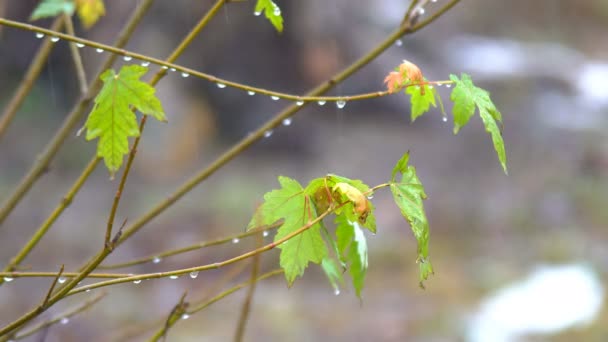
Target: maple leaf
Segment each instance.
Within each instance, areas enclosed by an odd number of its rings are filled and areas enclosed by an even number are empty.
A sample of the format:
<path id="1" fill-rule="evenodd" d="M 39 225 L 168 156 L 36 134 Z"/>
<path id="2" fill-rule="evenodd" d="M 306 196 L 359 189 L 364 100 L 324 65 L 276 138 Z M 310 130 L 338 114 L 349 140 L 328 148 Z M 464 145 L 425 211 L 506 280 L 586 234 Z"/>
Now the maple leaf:
<path id="1" fill-rule="evenodd" d="M 295 180 L 282 176 L 278 178 L 281 188 L 269 192 L 264 195 L 264 202 L 258 209 L 247 229 L 252 229 L 262 224 L 272 224 L 281 219 L 285 221 L 278 230 L 274 240 L 275 242 L 299 229 L 317 217 L 317 213 L 309 195 L 307 195 L 301 185 Z M 297 277 L 302 276 L 310 261 L 319 264 L 327 255 L 327 248 L 320 233 L 321 223 L 316 223 L 308 229 L 278 246 L 281 250 L 280 259 L 280 264 L 284 271 L 287 282 L 290 287 Z"/>
<path id="2" fill-rule="evenodd" d="M 69 0 L 43 0 L 35 9 L 30 17 L 31 21 L 37 20 L 42 18 L 53 17 L 64 13 L 70 16 L 74 13 L 75 7 L 73 2 Z"/>
<path id="3" fill-rule="evenodd" d="M 463 73 L 459 79 L 456 75 L 450 75 L 450 78 L 456 85 L 452 91 L 450 97 L 454 104 L 453 108 L 454 118 L 454 134 L 457 134 L 461 127 L 466 125 L 475 112 L 476 106 L 487 132 L 491 135 L 494 147 L 504 172 L 507 173 L 507 166 L 506 153 L 500 127 L 499 126 L 502 122 L 502 116 L 492 101 L 489 92 L 474 85 L 469 75 Z"/>
<path id="4" fill-rule="evenodd" d="M 84 27 L 87 29 L 91 27 L 98 21 L 101 16 L 105 15 L 105 8 L 103 0 L 76 0 L 77 12 L 80 19 Z"/>
<path id="5" fill-rule="evenodd" d="M 402 88 L 403 80 L 402 74 L 400 72 L 392 71 L 385 77 L 384 82 L 385 84 L 386 82 L 388 92 L 392 94 L 393 93 L 398 91 Z"/>
<path id="6" fill-rule="evenodd" d="M 131 105 L 144 114 L 151 115 L 160 121 L 167 121 L 161 104 L 154 94 L 156 90 L 151 86 L 139 80 L 147 71 L 147 68 L 137 65 L 123 66 L 118 74 L 111 69 L 105 71 L 100 77 L 105 84 L 95 99 L 95 104 L 85 124 L 87 140 L 99 138 L 97 155 L 104 158 L 104 162 L 112 176 L 121 166 L 124 155 L 128 153 L 129 149 L 128 137 L 137 137 L 140 133 L 135 114 L 131 109 Z"/>
<path id="7" fill-rule="evenodd" d="M 429 234 L 429 224 L 424 210 L 423 201 L 426 197 L 422 184 L 418 178 L 414 166 L 408 165 L 409 157 L 409 151 L 398 161 L 392 171 L 390 187 L 395 202 L 399 208 L 402 214 L 409 224 L 418 244 L 418 254 L 417 263 L 419 264 L 420 278 L 420 286 L 423 287 L 423 281 L 434 272 L 428 256 Z M 401 175 L 401 179 L 397 181 L 396 177 L 399 172 Z"/>
<path id="8" fill-rule="evenodd" d="M 411 84 L 421 83 L 424 82 L 424 78 L 420 69 L 414 64 L 406 60 L 402 60 L 404 61 L 398 66 L 396 71 L 392 71 L 385 77 L 384 81 L 387 85 L 387 89 L 389 93 L 393 93 L 400 90 L 405 87 Z M 423 96 L 426 90 L 422 86 L 420 91 Z"/>
<path id="9" fill-rule="evenodd" d="M 348 265 L 348 269 L 352 279 L 353 286 L 358 297 L 361 298 L 361 294 L 364 284 L 366 273 L 368 266 L 368 256 L 366 239 L 360 226 L 356 221 L 350 221 L 344 211 L 343 213 L 337 216 L 335 221 L 336 225 L 336 234 L 338 250 L 342 259 L 346 261 Z"/>

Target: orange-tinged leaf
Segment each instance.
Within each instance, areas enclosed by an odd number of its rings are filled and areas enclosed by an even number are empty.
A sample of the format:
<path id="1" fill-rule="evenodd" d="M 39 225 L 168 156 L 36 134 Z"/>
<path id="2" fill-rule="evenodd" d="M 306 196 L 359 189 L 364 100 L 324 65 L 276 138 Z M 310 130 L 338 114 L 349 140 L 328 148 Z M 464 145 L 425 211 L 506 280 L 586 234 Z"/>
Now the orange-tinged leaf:
<path id="1" fill-rule="evenodd" d="M 393 93 L 401 89 L 402 88 L 403 78 L 400 72 L 393 71 L 388 74 L 384 80 L 384 83 L 386 83 L 388 92 Z"/>
<path id="2" fill-rule="evenodd" d="M 98 21 L 101 16 L 105 15 L 105 8 L 103 0 L 76 0 L 77 8 L 77 12 L 80 19 L 84 27 L 88 29 L 94 25 Z"/>
<path id="3" fill-rule="evenodd" d="M 420 69 L 414 64 L 406 60 L 403 60 L 402 64 L 399 65 L 399 72 L 409 81 L 413 83 L 416 82 L 422 82 L 424 81 L 422 73 Z"/>

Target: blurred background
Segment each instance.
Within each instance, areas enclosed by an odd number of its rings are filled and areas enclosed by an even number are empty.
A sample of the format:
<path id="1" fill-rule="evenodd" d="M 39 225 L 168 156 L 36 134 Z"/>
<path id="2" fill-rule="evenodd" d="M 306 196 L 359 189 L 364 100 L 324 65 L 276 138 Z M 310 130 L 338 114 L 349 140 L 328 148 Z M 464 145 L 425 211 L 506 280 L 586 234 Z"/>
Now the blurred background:
<path id="1" fill-rule="evenodd" d="M 489 1 L 471 0 L 462 2 L 430 26 L 398 43 L 330 93 L 346 95 L 383 89 L 382 78 L 405 58 L 417 64 L 431 81 L 448 79 L 450 73 L 468 72 L 479 86 L 489 90 L 503 116 L 509 175 L 503 174 L 491 142 L 477 116 L 456 137 L 437 109 L 410 124 L 408 98 L 402 95 L 350 103 L 340 110 L 333 104 L 305 106 L 288 126 L 281 126 L 203 183 L 114 252 L 108 262 L 120 262 L 243 231 L 265 192 L 277 187 L 277 175 L 289 175 L 302 183 L 330 172 L 362 180 L 371 185 L 385 182 L 398 159 L 407 149 L 430 198 L 425 203 L 431 226 L 430 254 L 436 274 L 419 290 L 415 240 L 387 190 L 378 192 L 372 200 L 377 208 L 378 235 L 368 235 L 369 269 L 362 302 L 348 285 L 338 297 L 316 265 L 289 290 L 281 275 L 258 284 L 245 337 L 250 341 L 608 341 L 608 309 L 604 303 L 608 264 L 608 140 L 605 132 L 608 127 L 608 2 L 601 0 L 571 1 L 540 0 Z M 285 20 L 285 31 L 280 36 L 264 18 L 253 16 L 254 0 L 227 4 L 177 63 L 220 77 L 269 89 L 301 94 L 356 60 L 398 26 L 409 2 L 396 0 L 277 1 Z M 134 220 L 289 103 L 228 88 L 172 72 L 156 87 L 170 123 L 148 122 L 116 221 Z M 190 301 L 209 295 L 215 283 L 238 266 L 202 273 L 196 278 L 163 279 L 111 287 L 108 296 L 92 309 L 48 330 L 44 341 L 142 341 L 151 335 L 147 324 L 164 320 L 186 289 Z M 0 143 L 0 202 L 7 198 L 78 99 L 78 85 L 66 41 L 57 42 L 36 85 Z M 33 270 L 75 269 L 102 247 L 105 221 L 117 185 L 100 166 L 26 263 Z M 0 260 L 6 264 L 51 212 L 93 154 L 97 145 L 73 134 L 43 176 L 0 228 Z M 212 4 L 212 1 L 156 1 L 126 49 L 164 59 Z M 240 291 L 172 328 L 169 341 L 231 341 L 246 291 Z M 2 26 L 0 36 L 0 109 L 5 107 L 41 42 L 32 33 Z M 155 272 L 206 264 L 235 256 L 255 247 L 252 238 L 130 268 L 123 272 Z M 0 326 L 38 303 L 48 287 L 49 279 L 17 279 L 0 287 Z M 88 32 L 77 23 L 77 34 L 110 45 L 139 1 L 106 1 L 107 14 Z M 38 1 L 0 1 L 1 16 L 25 22 Z M 89 80 L 106 56 L 86 47 L 81 50 Z M 87 297 L 87 293 L 59 303 L 41 317 L 48 320 Z M 263 271 L 278 267 L 278 254 L 274 250 L 261 258 Z M 424 7 L 426 17 L 448 1 L 439 0 Z M 248 269 L 222 288 L 248 278 Z M 448 105 L 449 89 L 442 88 L 440 94 Z M 48 19 L 34 23 L 48 28 Z"/>

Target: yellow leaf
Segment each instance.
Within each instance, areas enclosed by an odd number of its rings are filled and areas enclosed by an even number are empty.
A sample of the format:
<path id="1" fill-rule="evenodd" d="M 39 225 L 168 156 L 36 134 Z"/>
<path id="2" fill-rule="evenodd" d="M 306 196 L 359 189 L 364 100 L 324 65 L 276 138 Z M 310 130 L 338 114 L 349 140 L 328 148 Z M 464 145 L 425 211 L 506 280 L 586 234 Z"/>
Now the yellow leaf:
<path id="1" fill-rule="evenodd" d="M 76 0 L 77 8 L 77 12 L 80 19 L 84 27 L 88 29 L 96 23 L 101 16 L 105 15 L 105 8 L 103 0 Z"/>
<path id="2" fill-rule="evenodd" d="M 370 207 L 368 203 L 368 199 L 366 197 L 361 191 L 349 184 L 341 182 L 334 185 L 333 191 L 341 193 L 345 196 L 353 203 L 354 211 L 358 216 L 360 222 L 365 222 L 367 217 L 370 212 Z"/>

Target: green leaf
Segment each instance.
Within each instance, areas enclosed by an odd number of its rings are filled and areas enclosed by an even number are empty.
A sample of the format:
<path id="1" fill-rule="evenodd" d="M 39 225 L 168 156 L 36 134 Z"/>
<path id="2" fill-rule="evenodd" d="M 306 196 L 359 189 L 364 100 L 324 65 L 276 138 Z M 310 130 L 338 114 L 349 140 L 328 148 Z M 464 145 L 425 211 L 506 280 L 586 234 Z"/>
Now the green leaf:
<path id="1" fill-rule="evenodd" d="M 405 91 L 405 93 L 411 96 L 410 103 L 411 101 L 411 122 L 415 121 L 418 117 L 429 111 L 431 104 L 433 107 L 437 107 L 435 98 L 437 94 L 435 88 L 426 84 L 421 86 L 408 86 Z"/>
<path id="2" fill-rule="evenodd" d="M 275 236 L 275 242 L 306 225 L 317 217 L 317 212 L 310 198 L 298 182 L 287 177 L 278 177 L 281 188 L 265 193 L 264 202 L 260 207 L 256 216 L 249 225 L 248 230 L 260 224 L 271 224 L 279 220 L 285 220 Z M 309 262 L 321 263 L 328 253 L 327 248 L 322 238 L 320 231 L 321 226 L 318 222 L 303 232 L 277 247 L 281 249 L 280 264 L 284 271 L 287 282 L 290 287 L 298 276 L 302 276 Z"/>
<path id="3" fill-rule="evenodd" d="M 124 155 L 128 153 L 129 149 L 128 137 L 139 137 L 139 129 L 135 115 L 131 108 L 132 106 L 144 114 L 152 116 L 160 121 L 167 121 L 160 101 L 155 95 L 155 88 L 139 80 L 147 72 L 147 68 L 137 65 L 129 66 L 123 66 L 118 74 L 111 69 L 105 71 L 100 77 L 105 84 L 95 99 L 95 104 L 85 124 L 87 140 L 99 138 L 97 155 L 104 158 L 105 165 L 113 176 L 122 164 Z"/>
<path id="4" fill-rule="evenodd" d="M 454 134 L 457 134 L 461 127 L 466 125 L 475 112 L 475 107 L 477 107 L 486 130 L 491 136 L 494 147 L 504 172 L 507 173 L 507 162 L 505 149 L 500 127 L 499 126 L 502 122 L 502 116 L 492 101 L 489 92 L 474 85 L 469 75 L 463 73 L 460 79 L 455 75 L 450 75 L 450 78 L 456 85 L 452 92 L 450 97 L 454 104 L 453 110 L 454 114 Z"/>
<path id="5" fill-rule="evenodd" d="M 393 197 L 402 214 L 406 219 L 410 225 L 418 244 L 418 256 L 417 260 L 420 270 L 420 285 L 423 286 L 423 283 L 433 271 L 428 255 L 429 235 L 429 226 L 424 209 L 423 202 L 426 197 L 422 184 L 416 174 L 415 167 L 408 165 L 409 157 L 409 151 L 398 161 L 394 168 L 392 173 L 390 186 Z M 397 173 L 401 173 L 401 180 L 396 179 Z"/>
<path id="6" fill-rule="evenodd" d="M 348 269 L 352 279 L 353 286 L 358 297 L 361 298 L 361 293 L 363 289 L 365 280 L 366 273 L 368 266 L 368 256 L 366 238 L 358 222 L 349 220 L 345 213 L 336 217 L 336 234 L 338 247 L 343 259 L 347 261 Z"/>
<path id="7" fill-rule="evenodd" d="M 283 20 L 280 8 L 271 0 L 258 0 L 254 12 L 255 15 L 260 15 L 263 11 L 265 16 L 275 28 L 279 32 L 283 32 Z"/>
<path id="8" fill-rule="evenodd" d="M 67 0 L 42 0 L 39 4 L 35 9 L 29 19 L 31 21 L 37 20 L 42 18 L 55 17 L 61 14 L 66 14 L 72 16 L 75 10 L 75 5 L 73 1 Z"/>
<path id="9" fill-rule="evenodd" d="M 344 284 L 344 280 L 342 275 L 342 271 L 337 261 L 331 258 L 327 257 L 322 260 L 321 266 L 336 294 L 340 294 L 340 286 Z"/>

